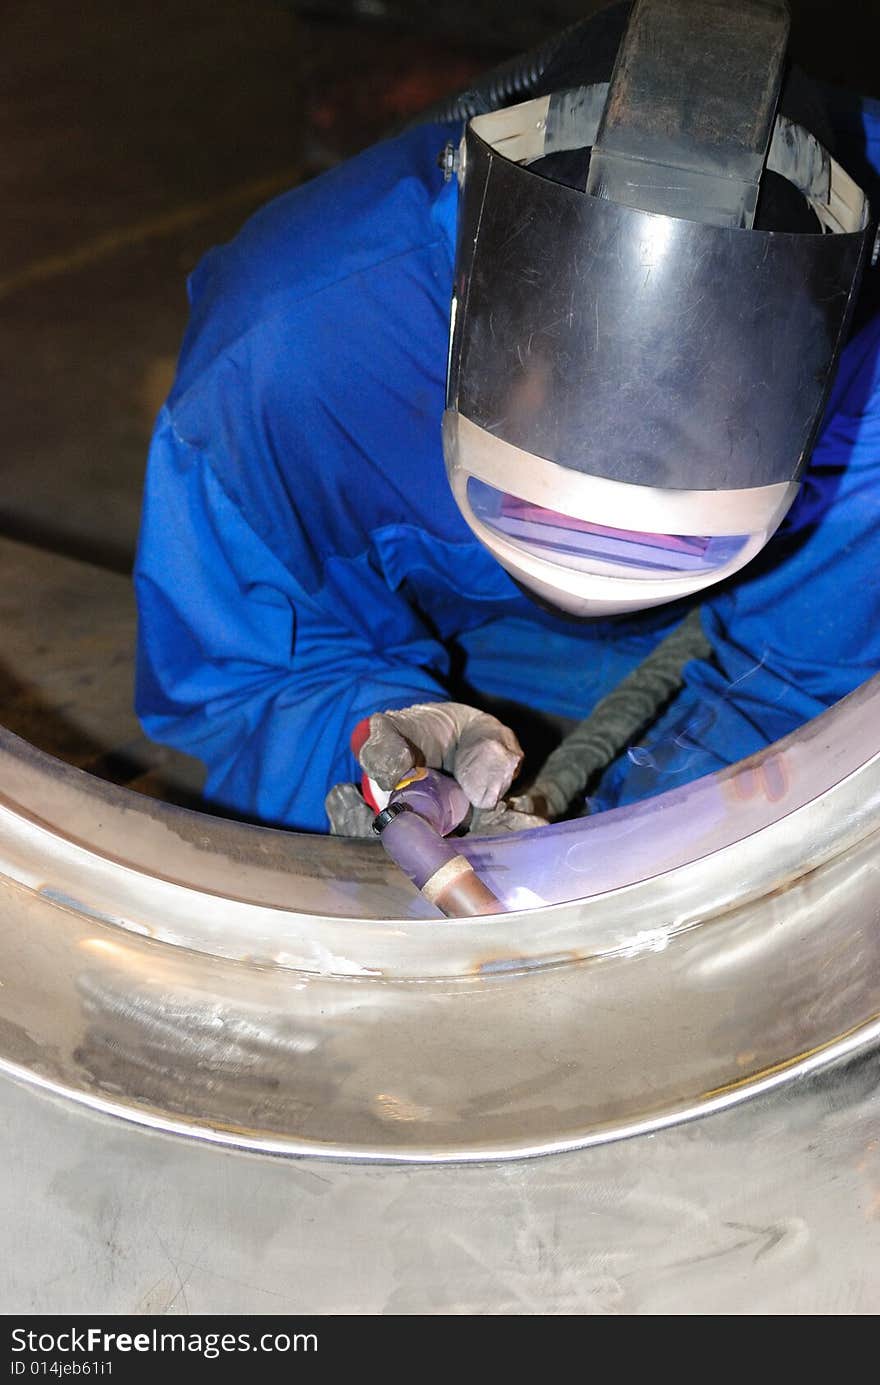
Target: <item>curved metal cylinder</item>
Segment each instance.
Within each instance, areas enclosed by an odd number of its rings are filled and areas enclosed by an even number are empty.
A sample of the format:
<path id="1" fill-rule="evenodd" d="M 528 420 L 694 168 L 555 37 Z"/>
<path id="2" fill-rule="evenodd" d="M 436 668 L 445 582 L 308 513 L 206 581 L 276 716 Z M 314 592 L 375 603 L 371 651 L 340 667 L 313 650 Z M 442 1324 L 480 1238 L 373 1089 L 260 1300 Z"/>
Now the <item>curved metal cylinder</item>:
<path id="1" fill-rule="evenodd" d="M 209 819 L 97 782 L 4 734 L 0 750 L 0 1064 L 12 1076 L 146 1125 L 253 1150 L 399 1161 L 486 1160 L 565 1150 L 659 1129 L 742 1101 L 876 1046 L 880 1035 L 880 897 L 875 861 L 880 813 L 879 682 L 875 680 L 785 741 L 721 774 L 624 810 L 536 832 L 464 844 L 473 865 L 512 913 L 488 919 L 440 920 L 373 844 L 293 835 Z"/>

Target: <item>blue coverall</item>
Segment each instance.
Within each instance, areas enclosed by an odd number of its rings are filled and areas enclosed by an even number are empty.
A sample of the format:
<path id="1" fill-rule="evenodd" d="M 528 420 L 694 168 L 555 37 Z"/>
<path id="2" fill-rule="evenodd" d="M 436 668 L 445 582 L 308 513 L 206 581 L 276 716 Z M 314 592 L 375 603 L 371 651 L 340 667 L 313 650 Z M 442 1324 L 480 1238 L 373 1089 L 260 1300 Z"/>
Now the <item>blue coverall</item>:
<path id="1" fill-rule="evenodd" d="M 463 523 L 445 479 L 440 436 L 458 189 L 441 179 L 436 154 L 457 129 L 427 125 L 378 146 L 266 206 L 230 244 L 209 252 L 190 279 L 191 316 L 172 393 L 158 420 L 149 458 L 136 577 L 139 611 L 137 708 L 148 735 L 202 758 L 208 767 L 206 797 L 218 806 L 267 822 L 326 832 L 324 795 L 335 782 L 360 778 L 348 738 L 361 717 L 423 701 L 505 698 L 568 717 L 584 717 L 683 615 L 682 606 L 580 624 L 544 613 L 522 593 Z M 763 556 L 704 600 L 704 622 L 715 660 L 689 664 L 684 688 L 656 727 L 605 773 L 593 807 L 609 808 L 700 776 L 756 750 L 822 711 L 880 668 L 880 319 L 873 319 L 845 349 L 823 429 L 797 503 Z M 861 138 L 875 167 L 880 169 L 880 106 L 865 104 Z"/>

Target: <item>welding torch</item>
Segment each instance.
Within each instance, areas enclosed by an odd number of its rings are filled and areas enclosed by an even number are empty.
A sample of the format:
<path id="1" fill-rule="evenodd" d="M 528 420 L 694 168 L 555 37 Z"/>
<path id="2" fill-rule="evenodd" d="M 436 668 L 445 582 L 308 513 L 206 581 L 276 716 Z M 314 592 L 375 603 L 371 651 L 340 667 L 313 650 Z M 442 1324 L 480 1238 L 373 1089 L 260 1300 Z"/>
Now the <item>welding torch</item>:
<path id="1" fill-rule="evenodd" d="M 387 806 L 376 815 L 372 826 L 390 857 L 432 904 L 448 917 L 471 917 L 505 912 L 504 907 L 448 837 L 462 825 L 471 810 L 469 799 L 455 780 L 439 771 L 419 768 L 401 780 L 392 792 Z"/>

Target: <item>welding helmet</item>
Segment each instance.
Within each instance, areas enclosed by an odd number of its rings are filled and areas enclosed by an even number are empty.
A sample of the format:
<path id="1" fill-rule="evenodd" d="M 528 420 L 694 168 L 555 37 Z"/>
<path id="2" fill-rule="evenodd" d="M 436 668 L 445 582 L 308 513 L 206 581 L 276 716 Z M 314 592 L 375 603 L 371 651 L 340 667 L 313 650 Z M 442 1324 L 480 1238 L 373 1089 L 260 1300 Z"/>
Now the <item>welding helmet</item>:
<path id="1" fill-rule="evenodd" d="M 737 572 L 763 548 L 791 506 L 819 423 L 867 249 L 869 209 L 863 192 L 809 131 L 776 112 L 788 31 L 788 13 L 780 0 L 635 0 L 609 82 L 562 91 L 470 119 L 456 155 L 459 217 L 443 440 L 448 478 L 465 521 L 506 570 L 532 594 L 573 615 L 601 615 L 649 607 L 690 595 Z M 814 234 L 756 229 L 755 210 L 765 169 L 788 179 L 815 215 Z M 552 153 L 589 149 L 585 186 L 552 181 L 532 166 Z"/>

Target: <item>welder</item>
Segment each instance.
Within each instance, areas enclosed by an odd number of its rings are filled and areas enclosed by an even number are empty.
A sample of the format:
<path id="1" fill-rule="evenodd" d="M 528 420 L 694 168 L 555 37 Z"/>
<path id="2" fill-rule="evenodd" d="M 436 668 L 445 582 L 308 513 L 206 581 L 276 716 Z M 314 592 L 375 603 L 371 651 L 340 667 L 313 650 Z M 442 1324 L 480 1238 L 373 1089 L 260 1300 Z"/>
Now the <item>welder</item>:
<path id="1" fill-rule="evenodd" d="M 874 228 L 864 187 L 880 163 L 880 108 L 861 102 L 856 125 L 835 128 L 820 90 L 786 61 L 788 17 L 783 0 L 642 0 L 615 6 L 567 31 L 517 89 L 476 88 L 447 110 L 274 201 L 202 262 L 190 280 L 191 316 L 173 389 L 158 421 L 150 454 L 136 577 L 140 617 L 137 707 L 147 732 L 204 760 L 210 803 L 268 823 L 361 836 L 396 783 L 421 764 L 452 774 L 472 805 L 465 825 L 482 832 L 532 825 L 551 813 L 534 800 L 506 801 L 523 759 L 511 722 L 526 708 L 554 719 L 583 720 L 680 631 L 699 630 L 676 695 L 589 789 L 592 809 L 613 807 L 737 761 L 819 713 L 880 668 L 880 324 L 875 316 L 851 330 L 858 285 L 870 268 Z"/>

